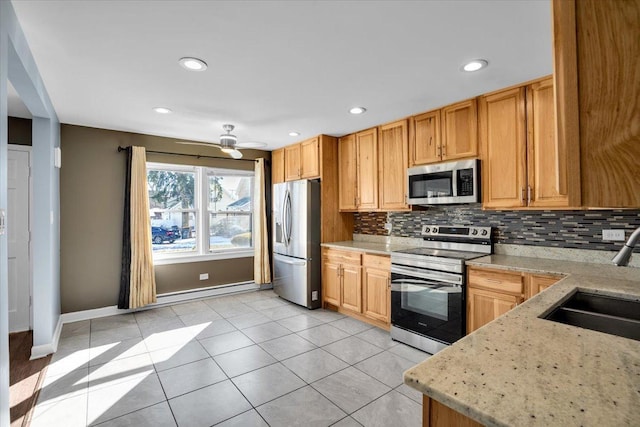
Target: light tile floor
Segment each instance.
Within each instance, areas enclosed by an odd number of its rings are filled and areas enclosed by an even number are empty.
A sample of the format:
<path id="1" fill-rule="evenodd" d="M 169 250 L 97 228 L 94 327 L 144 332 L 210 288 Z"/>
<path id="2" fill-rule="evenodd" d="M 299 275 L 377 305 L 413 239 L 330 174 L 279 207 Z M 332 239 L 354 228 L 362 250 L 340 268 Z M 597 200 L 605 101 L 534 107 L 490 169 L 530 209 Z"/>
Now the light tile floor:
<path id="1" fill-rule="evenodd" d="M 220 297 L 65 325 L 58 351 L 52 358 L 32 420 L 32 427 L 117 426 L 320 426 L 421 426 L 421 393 L 403 384 L 402 372 L 430 355 L 391 340 L 387 332 L 340 314 L 324 310 L 308 310 L 278 298 L 272 291 L 257 291 Z"/>

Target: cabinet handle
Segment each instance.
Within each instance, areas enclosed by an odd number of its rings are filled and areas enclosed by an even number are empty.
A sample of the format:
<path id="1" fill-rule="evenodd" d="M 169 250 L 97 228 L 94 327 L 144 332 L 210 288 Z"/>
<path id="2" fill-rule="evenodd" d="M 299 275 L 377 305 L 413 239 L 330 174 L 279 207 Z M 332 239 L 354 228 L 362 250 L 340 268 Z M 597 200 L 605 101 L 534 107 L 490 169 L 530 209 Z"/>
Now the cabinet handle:
<path id="1" fill-rule="evenodd" d="M 446 156 L 446 145 L 442 145 L 442 157 L 445 158 Z"/>
<path id="2" fill-rule="evenodd" d="M 391 279 L 389 276 L 387 279 L 387 287 L 389 291 L 391 288 Z"/>
<path id="3" fill-rule="evenodd" d="M 532 188 L 529 184 L 527 187 L 527 203 L 528 205 L 531 204 L 532 198 Z"/>
<path id="4" fill-rule="evenodd" d="M 429 142 L 429 146 L 431 146 L 433 141 L 433 137 L 431 136 L 430 135 Z"/>
<path id="5" fill-rule="evenodd" d="M 438 151 L 437 155 L 439 158 L 442 157 L 442 147 L 440 146 L 437 147 L 437 153 Z"/>
<path id="6" fill-rule="evenodd" d="M 525 190 L 524 186 L 521 190 L 520 200 L 522 204 L 523 203 L 525 198 Z"/>

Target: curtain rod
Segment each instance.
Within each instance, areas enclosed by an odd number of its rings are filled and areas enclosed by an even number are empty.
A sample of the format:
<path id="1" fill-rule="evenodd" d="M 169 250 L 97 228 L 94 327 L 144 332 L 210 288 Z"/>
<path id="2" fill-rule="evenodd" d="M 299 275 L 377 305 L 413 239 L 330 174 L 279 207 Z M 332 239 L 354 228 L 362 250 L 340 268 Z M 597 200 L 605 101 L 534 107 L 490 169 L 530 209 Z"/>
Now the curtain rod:
<path id="1" fill-rule="evenodd" d="M 244 158 L 236 159 L 228 157 L 216 156 L 212 156 L 192 154 L 181 153 L 177 153 L 158 151 L 146 150 L 147 153 L 160 154 L 167 155 L 184 156 L 200 158 L 219 159 L 237 161 L 243 161 L 254 162 L 258 161 L 254 159 L 242 159 Z M 131 147 L 131 146 L 126 147 L 118 146 L 118 152 L 124 151 Z M 266 159 L 264 163 L 269 163 Z"/>

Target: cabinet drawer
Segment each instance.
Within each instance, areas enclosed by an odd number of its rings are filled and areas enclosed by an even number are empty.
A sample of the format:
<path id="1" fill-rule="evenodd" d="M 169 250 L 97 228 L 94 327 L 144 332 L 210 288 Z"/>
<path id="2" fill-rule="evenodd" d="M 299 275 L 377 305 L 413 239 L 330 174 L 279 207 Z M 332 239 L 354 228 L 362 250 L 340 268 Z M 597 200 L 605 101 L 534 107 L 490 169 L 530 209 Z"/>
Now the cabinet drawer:
<path id="1" fill-rule="evenodd" d="M 483 270 L 472 268 L 467 269 L 467 282 L 470 287 L 474 287 L 497 291 L 516 295 L 520 295 L 524 293 L 524 281 L 521 273 L 516 273 L 492 270 Z"/>
<path id="2" fill-rule="evenodd" d="M 386 270 L 390 270 L 391 266 L 390 257 L 388 256 L 365 254 L 362 255 L 362 262 L 363 266 L 368 267 L 373 267 Z"/>
<path id="3" fill-rule="evenodd" d="M 361 265 L 361 253 L 357 252 L 345 251 L 333 249 L 327 249 L 323 254 L 325 258 L 333 262 L 352 264 Z"/>

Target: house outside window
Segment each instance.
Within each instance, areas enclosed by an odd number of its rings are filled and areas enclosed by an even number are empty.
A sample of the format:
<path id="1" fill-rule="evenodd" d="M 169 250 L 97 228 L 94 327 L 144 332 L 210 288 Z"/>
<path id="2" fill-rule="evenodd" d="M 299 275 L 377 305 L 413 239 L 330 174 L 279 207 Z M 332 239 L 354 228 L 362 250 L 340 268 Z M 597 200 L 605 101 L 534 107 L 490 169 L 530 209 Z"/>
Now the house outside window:
<path id="1" fill-rule="evenodd" d="M 200 260 L 253 256 L 253 194 L 254 172 L 250 171 L 154 163 L 148 162 L 147 167 L 147 174 L 152 232 L 152 245 L 155 264 L 164 264 L 176 262 L 188 262 Z"/>

